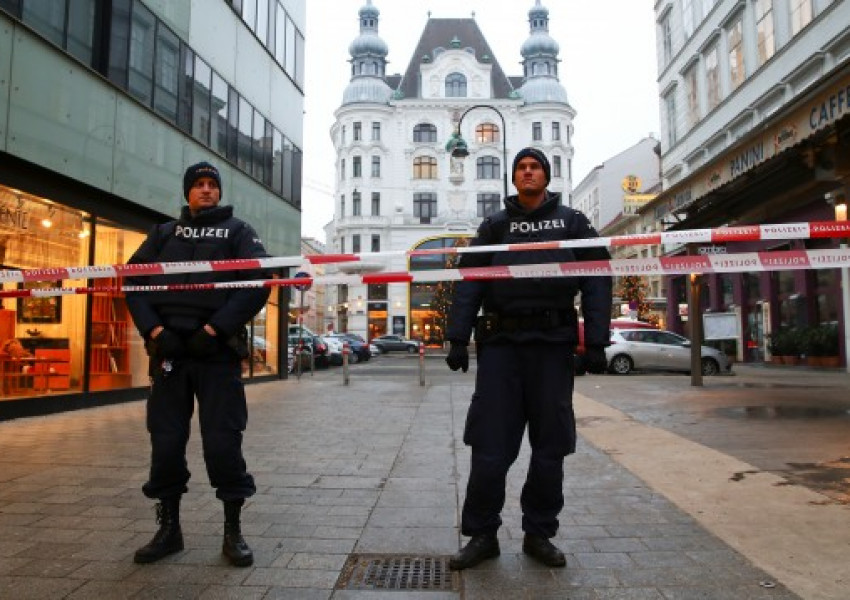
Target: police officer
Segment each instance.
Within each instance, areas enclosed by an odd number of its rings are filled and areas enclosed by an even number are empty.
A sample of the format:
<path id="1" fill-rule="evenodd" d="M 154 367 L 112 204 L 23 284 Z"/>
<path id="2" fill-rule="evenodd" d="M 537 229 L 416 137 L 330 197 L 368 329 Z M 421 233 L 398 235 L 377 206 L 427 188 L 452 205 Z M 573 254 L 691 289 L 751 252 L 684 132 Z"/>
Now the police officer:
<path id="1" fill-rule="evenodd" d="M 585 323 L 586 369 L 597 374 L 606 368 L 604 349 L 608 342 L 613 283 L 608 275 L 535 279 L 460 281 L 455 287 L 446 336 L 451 344 L 447 362 L 451 369 L 467 371 L 469 363 L 467 346 L 474 328 L 478 361 L 475 389 L 465 424 L 464 442 L 471 447 L 471 466 L 461 524 L 462 534 L 472 538 L 449 562 L 451 570 L 470 568 L 501 553 L 496 533 L 500 525 L 508 470 L 517 457 L 527 423 L 532 456 L 521 496 L 523 552 L 549 567 L 564 567 L 566 557 L 551 541 L 559 526 L 557 517 L 563 506 L 563 459 L 575 451 L 576 431 L 572 404 L 574 357 L 577 335 L 576 293 L 581 293 L 581 308 Z M 543 151 L 526 147 L 515 156 L 512 173 L 517 194 L 504 199 L 505 208 L 482 222 L 471 245 L 505 244 L 598 237 L 585 215 L 561 204 L 560 194 L 549 192 L 550 164 Z M 462 254 L 460 268 L 609 259 L 604 248 L 583 248 Z"/>
<path id="2" fill-rule="evenodd" d="M 241 449 L 243 432 L 247 423 L 247 405 L 241 377 L 241 360 L 248 355 L 246 324 L 262 309 L 269 295 L 269 288 L 242 289 L 220 289 L 193 293 L 178 291 L 127 293 L 127 304 L 135 324 L 145 341 L 150 357 L 151 391 L 147 403 L 147 423 L 152 447 L 150 473 L 142 491 L 147 497 L 158 500 L 157 517 L 160 527 L 150 542 L 135 553 L 135 563 L 149 563 L 184 549 L 179 517 L 180 501 L 190 477 L 185 456 L 194 404 L 197 397 L 204 458 L 209 479 L 225 509 L 223 553 L 234 566 L 250 566 L 254 555 L 240 533 L 240 513 L 245 499 L 256 492 L 253 477 L 248 473 Z M 268 256 L 253 227 L 233 216 L 233 206 L 218 206 L 222 195 L 220 174 L 214 165 L 202 161 L 186 169 L 182 186 L 187 203 L 178 220 L 154 227 L 128 263 L 140 263 L 258 258 Z M 205 283 L 262 277 L 257 271 L 200 273 L 155 276 L 128 281 L 133 284 Z"/>

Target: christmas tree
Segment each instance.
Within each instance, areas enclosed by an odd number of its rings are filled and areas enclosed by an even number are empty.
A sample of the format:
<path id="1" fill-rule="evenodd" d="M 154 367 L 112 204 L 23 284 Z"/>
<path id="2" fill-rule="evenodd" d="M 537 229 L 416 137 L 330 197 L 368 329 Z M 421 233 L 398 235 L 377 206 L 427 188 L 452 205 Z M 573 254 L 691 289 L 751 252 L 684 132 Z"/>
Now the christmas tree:
<path id="1" fill-rule="evenodd" d="M 637 319 L 643 321 L 649 320 L 650 306 L 646 299 L 649 289 L 648 283 L 644 277 L 631 275 L 633 276 L 624 276 L 619 279 L 619 284 L 617 294 L 620 298 L 622 303 L 628 303 L 630 310 L 637 310 Z"/>

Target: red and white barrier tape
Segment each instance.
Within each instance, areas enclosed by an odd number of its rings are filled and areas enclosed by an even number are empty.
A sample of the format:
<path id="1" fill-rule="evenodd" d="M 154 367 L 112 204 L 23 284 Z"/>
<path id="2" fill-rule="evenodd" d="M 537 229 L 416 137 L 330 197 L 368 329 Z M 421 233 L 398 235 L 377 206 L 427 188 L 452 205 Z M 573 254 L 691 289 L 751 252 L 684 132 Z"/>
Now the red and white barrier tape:
<path id="1" fill-rule="evenodd" d="M 300 266 L 306 261 L 314 265 L 359 262 L 394 256 L 418 256 L 510 251 L 645 245 L 703 243 L 719 244 L 728 242 L 836 238 L 850 237 L 850 222 L 826 221 L 820 222 L 760 225 L 692 230 L 673 231 L 584 239 L 468 247 L 457 247 L 347 254 L 320 254 L 300 256 L 210 261 L 125 264 L 0 271 L 0 283 L 39 281 L 65 279 L 94 279 L 219 271 L 270 269 Z"/>
<path id="2" fill-rule="evenodd" d="M 176 284 L 153 286 L 117 286 L 0 290 L 0 297 L 43 297 L 104 292 L 118 293 L 124 292 L 192 291 L 301 285 L 310 283 L 330 285 L 345 284 L 396 283 L 428 283 L 449 281 L 548 278 L 582 276 L 672 275 L 696 273 L 722 273 L 841 268 L 850 266 L 850 249 L 826 249 L 822 250 L 801 250 L 693 256 L 685 256 L 556 263 L 400 272 L 382 272 L 358 275 L 331 275 L 303 278 L 239 281 L 202 284 Z"/>

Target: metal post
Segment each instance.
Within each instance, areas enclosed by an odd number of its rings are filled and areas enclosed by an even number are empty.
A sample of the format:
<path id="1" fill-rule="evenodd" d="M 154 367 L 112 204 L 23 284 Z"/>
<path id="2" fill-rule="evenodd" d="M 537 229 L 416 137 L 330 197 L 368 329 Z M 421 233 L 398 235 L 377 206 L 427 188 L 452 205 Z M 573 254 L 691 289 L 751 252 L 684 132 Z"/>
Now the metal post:
<path id="1" fill-rule="evenodd" d="M 698 387 L 703 385 L 702 374 L 701 346 L 702 332 L 701 308 L 700 303 L 701 281 L 701 275 L 693 272 L 690 276 L 690 292 L 688 314 L 690 326 L 691 350 L 691 385 Z"/>
<path id="2" fill-rule="evenodd" d="M 504 198 L 508 197 L 508 185 L 507 170 L 509 167 L 507 160 L 506 139 L 506 123 L 503 115 L 496 107 L 486 104 L 477 104 L 465 110 L 461 115 L 457 123 L 457 136 L 460 137 L 460 126 L 465 115 L 471 111 L 478 108 L 487 108 L 494 111 L 500 118 L 502 125 L 502 139 L 503 161 L 502 169 L 503 173 L 503 188 Z M 466 156 L 467 152 L 462 155 Z"/>
<path id="3" fill-rule="evenodd" d="M 846 266 L 841 268 L 842 303 L 844 331 L 844 344 L 845 366 L 846 372 L 850 373 L 850 274 L 848 274 L 848 267 Z M 848 247 L 846 243 L 841 243 L 840 248 L 845 251 Z"/>
<path id="4" fill-rule="evenodd" d="M 424 343 L 420 341 L 419 344 L 419 382 L 420 386 L 425 386 L 425 371 L 424 366 L 425 352 L 425 348 Z"/>
<path id="5" fill-rule="evenodd" d="M 298 340 L 296 356 L 296 370 L 297 378 L 299 381 L 302 373 L 302 359 L 304 347 L 303 340 L 303 323 L 304 301 L 304 290 L 300 290 L 298 324 Z"/>
<path id="6" fill-rule="evenodd" d="M 349 385 L 349 362 L 350 346 L 349 342 L 345 341 L 343 343 L 342 359 L 343 361 L 342 365 L 343 379 L 343 385 Z"/>

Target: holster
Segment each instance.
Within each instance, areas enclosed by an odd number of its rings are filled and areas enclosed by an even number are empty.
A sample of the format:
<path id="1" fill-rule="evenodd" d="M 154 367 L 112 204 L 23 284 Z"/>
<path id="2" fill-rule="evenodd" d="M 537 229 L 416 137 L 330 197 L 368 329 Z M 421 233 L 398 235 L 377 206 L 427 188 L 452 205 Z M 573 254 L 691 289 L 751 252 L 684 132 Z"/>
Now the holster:
<path id="1" fill-rule="evenodd" d="M 242 327 L 232 336 L 227 340 L 226 345 L 237 354 L 240 359 L 247 359 L 250 355 L 250 351 L 248 341 L 248 332 L 246 327 Z"/>

